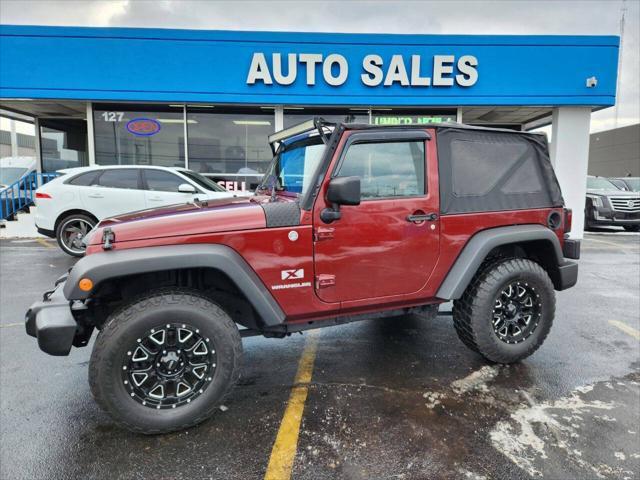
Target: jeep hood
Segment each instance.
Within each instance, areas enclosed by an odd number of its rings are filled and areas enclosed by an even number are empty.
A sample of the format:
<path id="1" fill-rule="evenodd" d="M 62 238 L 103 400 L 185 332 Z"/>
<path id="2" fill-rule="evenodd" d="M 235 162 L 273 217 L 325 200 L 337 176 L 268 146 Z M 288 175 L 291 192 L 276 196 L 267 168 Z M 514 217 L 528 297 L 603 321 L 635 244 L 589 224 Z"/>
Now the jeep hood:
<path id="1" fill-rule="evenodd" d="M 260 204 L 265 201 L 264 197 L 237 197 L 188 203 L 138 211 L 106 219 L 100 222 L 88 240 L 88 244 L 93 245 L 102 243 L 104 229 L 109 227 L 115 235 L 115 243 L 166 237 L 184 236 L 231 231 L 266 228 L 265 214 Z"/>

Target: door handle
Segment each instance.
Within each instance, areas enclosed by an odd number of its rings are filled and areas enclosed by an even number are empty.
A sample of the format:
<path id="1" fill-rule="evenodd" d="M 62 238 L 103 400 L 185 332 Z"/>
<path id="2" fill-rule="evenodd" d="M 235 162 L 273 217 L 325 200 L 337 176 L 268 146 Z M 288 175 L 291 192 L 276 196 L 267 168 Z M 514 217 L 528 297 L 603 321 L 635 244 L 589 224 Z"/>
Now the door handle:
<path id="1" fill-rule="evenodd" d="M 91 198 L 104 198 L 103 195 L 99 194 L 89 194 L 88 197 Z"/>
<path id="2" fill-rule="evenodd" d="M 427 221 L 433 221 L 437 220 L 438 216 L 436 213 L 431 213 L 427 214 L 416 214 L 408 215 L 406 218 L 407 221 L 415 223 L 421 223 Z"/>
<path id="3" fill-rule="evenodd" d="M 148 199 L 151 201 L 163 201 L 163 198 L 159 197 L 152 197 Z"/>

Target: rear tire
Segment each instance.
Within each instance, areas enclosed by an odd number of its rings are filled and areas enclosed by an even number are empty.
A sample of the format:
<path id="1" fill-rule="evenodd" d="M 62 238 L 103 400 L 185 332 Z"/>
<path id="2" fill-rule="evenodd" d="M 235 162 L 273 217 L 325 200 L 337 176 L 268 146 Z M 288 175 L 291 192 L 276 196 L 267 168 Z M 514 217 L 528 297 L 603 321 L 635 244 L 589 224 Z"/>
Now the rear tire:
<path id="1" fill-rule="evenodd" d="M 97 223 L 96 219 L 87 215 L 78 213 L 68 215 L 60 221 L 56 229 L 56 237 L 58 244 L 63 251 L 69 255 L 76 257 L 80 257 L 84 256 L 86 247 L 83 245 L 82 240 Z"/>
<path id="2" fill-rule="evenodd" d="M 229 393 L 239 377 L 242 346 L 238 329 L 227 313 L 209 299 L 196 291 L 185 289 L 163 289 L 139 297 L 109 317 L 97 338 L 90 360 L 89 375 L 91 390 L 97 402 L 114 420 L 118 425 L 137 433 L 156 434 L 180 430 L 200 423 L 210 417 Z"/>
<path id="3" fill-rule="evenodd" d="M 493 362 L 500 363 L 512 363 L 520 361 L 533 353 L 542 345 L 548 334 L 552 324 L 555 312 L 555 294 L 553 285 L 547 273 L 540 265 L 529 259 L 516 258 L 499 261 L 488 265 L 476 275 L 460 299 L 453 302 L 453 312 L 454 326 L 459 337 L 466 346 Z"/>

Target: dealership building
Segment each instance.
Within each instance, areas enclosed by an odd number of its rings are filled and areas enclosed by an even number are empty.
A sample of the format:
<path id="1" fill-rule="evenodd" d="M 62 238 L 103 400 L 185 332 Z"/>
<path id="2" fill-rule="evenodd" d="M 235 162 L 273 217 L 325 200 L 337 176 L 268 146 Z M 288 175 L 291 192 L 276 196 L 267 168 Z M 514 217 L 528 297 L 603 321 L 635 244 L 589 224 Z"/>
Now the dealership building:
<path id="1" fill-rule="evenodd" d="M 273 156 L 267 141 L 268 134 L 318 115 L 328 120 L 389 125 L 453 122 L 526 130 L 552 125 L 551 157 L 568 206 L 574 208 L 574 236 L 581 236 L 589 144 L 590 112 L 615 105 L 619 41 L 617 36 L 507 36 L 346 34 L 20 26 L 1 25 L 0 30 L 0 116 L 33 122 L 36 131 L 35 146 L 38 169 L 44 172 L 82 165 L 154 165 L 187 167 L 216 179 L 232 190 L 253 189 Z"/>

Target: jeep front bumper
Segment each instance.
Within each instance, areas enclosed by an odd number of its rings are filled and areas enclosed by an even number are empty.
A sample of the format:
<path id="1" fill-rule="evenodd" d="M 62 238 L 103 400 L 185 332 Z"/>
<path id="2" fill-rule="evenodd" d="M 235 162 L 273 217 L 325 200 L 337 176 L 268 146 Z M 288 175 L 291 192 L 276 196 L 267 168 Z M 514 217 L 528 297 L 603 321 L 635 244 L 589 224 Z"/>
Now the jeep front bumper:
<path id="1" fill-rule="evenodd" d="M 72 313 L 70 301 L 65 298 L 63 288 L 66 281 L 66 274 L 56 282 L 55 290 L 45 293 L 42 301 L 32 304 L 25 316 L 25 326 L 27 334 L 37 338 L 39 347 L 43 351 L 51 355 L 60 356 L 68 355 L 72 347 L 78 326 Z"/>

